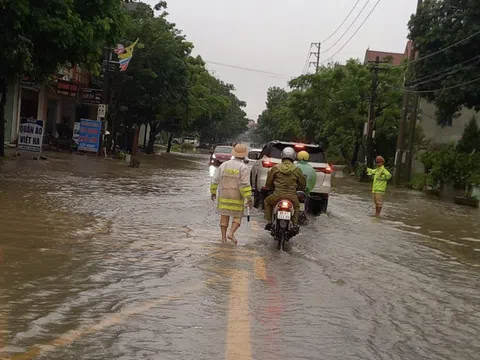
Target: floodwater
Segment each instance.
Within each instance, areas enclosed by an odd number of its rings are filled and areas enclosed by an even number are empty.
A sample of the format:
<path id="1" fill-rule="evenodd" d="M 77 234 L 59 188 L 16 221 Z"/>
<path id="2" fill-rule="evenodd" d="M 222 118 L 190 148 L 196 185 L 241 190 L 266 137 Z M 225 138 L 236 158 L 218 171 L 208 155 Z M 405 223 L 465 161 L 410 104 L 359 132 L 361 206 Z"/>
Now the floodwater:
<path id="1" fill-rule="evenodd" d="M 133 169 L 115 161 L 82 156 L 50 155 L 48 161 L 36 161 L 25 158 L 0 160 L 0 359 L 160 359 L 230 360 L 349 359 L 479 359 L 480 350 L 480 213 L 477 209 L 463 208 L 413 192 L 389 190 L 383 220 L 371 218 L 372 206 L 368 187 L 346 179 L 337 179 L 328 214 L 312 220 L 293 241 L 287 253 L 278 252 L 268 234 L 264 232 L 261 214 L 254 212 L 252 221 L 241 228 L 238 248 L 219 244 L 218 218 L 209 196 L 210 171 L 205 156 L 166 156 L 142 158 L 140 168 Z"/>

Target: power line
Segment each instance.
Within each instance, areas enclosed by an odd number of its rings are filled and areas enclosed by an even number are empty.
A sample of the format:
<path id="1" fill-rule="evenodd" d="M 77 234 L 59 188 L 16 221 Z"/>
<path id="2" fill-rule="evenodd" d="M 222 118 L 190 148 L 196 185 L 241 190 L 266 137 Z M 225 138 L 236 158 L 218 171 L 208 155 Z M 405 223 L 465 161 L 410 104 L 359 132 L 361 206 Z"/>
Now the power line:
<path id="1" fill-rule="evenodd" d="M 373 8 L 364 20 L 357 29 L 342 47 L 333 55 L 329 58 L 323 61 L 322 60 L 322 64 L 329 61 L 335 57 L 340 51 L 344 49 L 353 38 L 358 32 L 366 22 L 374 11 L 380 2 L 382 0 L 378 0 L 374 7 Z"/>
<path id="2" fill-rule="evenodd" d="M 240 66 L 222 63 L 211 61 L 203 60 L 207 63 L 215 65 L 227 67 L 241 70 L 259 73 L 261 73 L 280 79 L 290 80 L 294 77 L 282 74 L 279 74 L 267 71 Z"/>
<path id="3" fill-rule="evenodd" d="M 402 88 L 398 88 L 393 86 L 387 85 L 388 86 L 394 89 L 409 93 L 420 94 L 430 93 L 442 91 L 455 89 L 480 81 L 480 77 L 479 77 L 475 79 L 461 84 L 456 84 L 458 85 L 438 89 L 432 90 L 417 90 L 419 91 Z"/>
<path id="4" fill-rule="evenodd" d="M 302 72 L 302 74 L 304 74 L 308 71 L 310 59 L 311 53 L 310 54 L 313 43 L 311 43 L 308 51 Z"/>
<path id="5" fill-rule="evenodd" d="M 357 0 L 357 1 L 351 10 L 342 22 L 333 33 L 324 40 L 321 42 L 324 43 L 333 37 L 338 31 L 345 23 L 359 3 L 360 1 L 361 0 Z"/>
<path id="6" fill-rule="evenodd" d="M 400 67 L 407 66 L 410 64 L 416 63 L 416 62 L 427 59 L 434 56 L 446 51 L 463 43 L 480 34 L 480 31 L 477 32 L 463 39 L 438 51 L 433 53 L 416 59 L 405 63 L 400 65 L 396 65 L 392 67 Z"/>
<path id="7" fill-rule="evenodd" d="M 414 87 L 432 82 L 433 81 L 438 81 L 442 78 L 449 75 L 452 75 L 460 71 L 466 69 L 460 66 L 467 63 L 480 58 L 480 54 L 476 56 L 468 60 L 458 64 L 456 64 L 451 67 L 435 73 L 426 76 L 415 80 L 414 82 L 408 84 L 409 86 Z M 436 75 L 440 76 L 434 79 L 433 77 Z M 454 68 L 459 67 L 458 70 Z M 449 70 L 453 70 L 452 69 L 454 70 L 449 72 Z"/>
<path id="8" fill-rule="evenodd" d="M 361 15 L 371 0 L 367 0 L 363 7 L 359 13 L 350 25 L 341 36 L 334 44 L 324 51 L 321 53 L 325 53 L 329 51 L 337 45 L 343 38 L 353 26 Z"/>
<path id="9" fill-rule="evenodd" d="M 450 67 L 431 74 L 429 74 L 419 78 L 416 78 L 415 81 L 408 85 L 416 86 L 422 83 L 417 83 L 417 81 L 421 81 L 430 79 L 434 76 L 443 74 L 443 73 L 447 73 L 448 71 L 453 69 L 457 67 L 468 63 L 472 61 L 480 58 L 480 55 L 477 55 L 463 62 L 459 63 L 456 64 Z M 444 74 L 446 75 L 452 74 L 455 72 L 450 72 L 452 73 Z M 457 70 L 461 70 L 463 68 L 461 68 Z"/>

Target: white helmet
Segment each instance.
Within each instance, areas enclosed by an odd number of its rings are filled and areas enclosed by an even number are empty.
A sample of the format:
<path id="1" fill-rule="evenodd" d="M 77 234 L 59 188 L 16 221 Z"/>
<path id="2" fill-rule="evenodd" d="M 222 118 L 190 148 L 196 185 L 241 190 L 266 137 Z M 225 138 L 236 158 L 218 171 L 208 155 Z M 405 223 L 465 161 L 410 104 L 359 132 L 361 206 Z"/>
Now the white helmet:
<path id="1" fill-rule="evenodd" d="M 282 161 L 286 159 L 288 159 L 292 161 L 292 162 L 295 161 L 296 157 L 296 153 L 294 149 L 291 147 L 288 147 L 284 148 L 281 154 L 281 157 Z"/>

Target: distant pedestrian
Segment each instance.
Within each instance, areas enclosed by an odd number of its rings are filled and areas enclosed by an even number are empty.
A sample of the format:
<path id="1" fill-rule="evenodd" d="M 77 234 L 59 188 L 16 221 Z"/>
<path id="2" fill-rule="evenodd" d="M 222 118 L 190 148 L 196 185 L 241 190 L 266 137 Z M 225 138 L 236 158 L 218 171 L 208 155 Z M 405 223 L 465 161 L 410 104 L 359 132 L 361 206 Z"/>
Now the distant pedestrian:
<path id="1" fill-rule="evenodd" d="M 376 169 L 367 168 L 367 175 L 373 176 L 373 187 L 372 191 L 375 205 L 376 209 L 375 216 L 380 217 L 383 206 L 384 200 L 384 195 L 386 191 L 387 187 L 387 182 L 392 177 L 389 171 L 384 167 L 385 161 L 382 156 L 377 156 L 375 160 L 376 164 Z"/>
<path id="2" fill-rule="evenodd" d="M 220 224 L 222 239 L 222 243 L 226 243 L 228 237 L 236 246 L 237 242 L 235 234 L 241 224 L 245 211 L 245 205 L 250 207 L 252 204 L 252 189 L 250 183 L 250 171 L 244 161 L 248 154 L 248 150 L 246 146 L 242 144 L 236 144 L 232 151 L 232 155 L 233 159 L 223 163 L 218 169 L 215 174 L 211 186 L 211 197 L 214 202 L 217 198 L 218 192 L 218 209 L 221 216 Z M 231 216 L 233 218 L 230 231 L 227 237 L 227 232 Z"/>

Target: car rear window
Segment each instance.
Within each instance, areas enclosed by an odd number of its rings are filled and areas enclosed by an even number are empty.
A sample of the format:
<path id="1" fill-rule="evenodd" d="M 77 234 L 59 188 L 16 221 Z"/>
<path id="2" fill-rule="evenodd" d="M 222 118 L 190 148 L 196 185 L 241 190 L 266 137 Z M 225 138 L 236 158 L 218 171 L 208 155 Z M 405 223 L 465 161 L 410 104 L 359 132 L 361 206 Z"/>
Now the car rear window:
<path id="1" fill-rule="evenodd" d="M 307 151 L 309 153 L 310 157 L 309 161 L 317 163 L 326 163 L 326 158 L 323 149 L 319 147 L 311 147 L 307 145 L 303 148 L 294 148 L 297 153 L 303 150 Z M 279 159 L 281 158 L 281 154 L 284 148 L 291 146 L 286 144 L 275 144 L 272 149 L 270 157 Z"/>
<path id="2" fill-rule="evenodd" d="M 233 148 L 232 147 L 224 146 L 219 146 L 221 147 L 216 147 L 214 151 L 216 153 L 231 153 L 231 152 Z"/>

